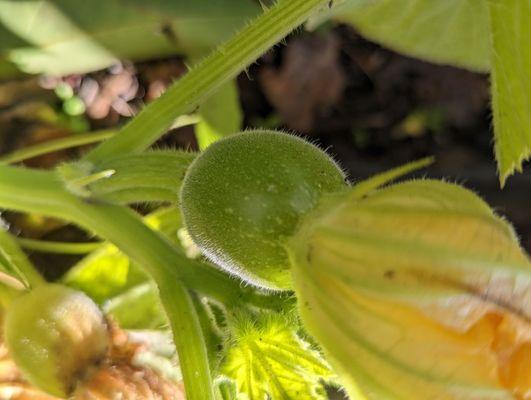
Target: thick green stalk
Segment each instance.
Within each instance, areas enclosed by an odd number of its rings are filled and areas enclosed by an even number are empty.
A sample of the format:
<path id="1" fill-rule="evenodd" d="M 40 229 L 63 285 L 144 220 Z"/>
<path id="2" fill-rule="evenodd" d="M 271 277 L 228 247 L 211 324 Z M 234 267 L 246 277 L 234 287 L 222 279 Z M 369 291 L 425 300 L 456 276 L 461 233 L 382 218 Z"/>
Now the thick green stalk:
<path id="1" fill-rule="evenodd" d="M 170 321 L 175 342 L 179 355 L 188 398 L 194 400 L 206 400 L 213 399 L 213 391 L 207 353 L 200 324 L 193 304 L 179 272 L 179 265 L 186 264 L 186 258 L 175 250 L 172 245 L 155 232 L 148 228 L 131 210 L 117 205 L 93 204 L 81 200 L 63 189 L 61 183 L 52 172 L 34 171 L 10 167 L 0 166 L 0 207 L 22 211 L 42 213 L 70 220 L 93 231 L 100 236 L 111 241 L 146 269 L 158 286 L 161 299 Z"/>
<path id="2" fill-rule="evenodd" d="M 88 242 L 82 243 L 39 240 L 19 237 L 15 239 L 21 247 L 33 251 L 46 253 L 69 254 L 76 255 L 89 253 L 96 250 L 102 246 L 103 242 Z"/>
<path id="3" fill-rule="evenodd" d="M 158 99 L 149 105 L 115 136 L 102 143 L 88 154 L 86 159 L 97 164 L 114 155 L 141 152 L 157 140 L 171 125 L 175 119 L 181 115 L 192 112 L 204 101 L 227 81 L 233 78 L 279 41 L 304 22 L 319 9 L 328 5 L 330 0 L 280 0 L 277 4 L 266 11 L 250 24 L 174 84 Z"/>
<path id="4" fill-rule="evenodd" d="M 74 222 L 94 232 L 99 236 L 110 240 L 131 258 L 139 262 L 137 252 L 143 252 L 142 260 L 149 259 L 148 249 L 142 249 L 145 245 L 149 248 L 154 242 L 156 251 L 162 251 L 166 257 L 172 259 L 171 263 L 164 264 L 164 268 L 169 269 L 190 288 L 224 303 L 247 302 L 264 308 L 282 308 L 285 303 L 291 301 L 286 297 L 280 297 L 273 294 L 263 294 L 250 287 L 242 287 L 238 280 L 230 278 L 222 271 L 202 263 L 186 258 L 180 251 L 164 240 L 157 233 L 146 227 L 137 215 L 121 206 L 81 200 L 64 189 L 63 185 L 55 173 L 48 171 L 36 170 L 7 166 L 0 166 L 0 208 L 23 212 L 36 213 Z M 101 216 L 93 220 L 88 215 L 97 211 Z M 137 237 L 131 231 L 138 233 L 139 227 L 143 234 Z M 113 236 L 109 237 L 110 227 L 113 227 Z"/>
<path id="5" fill-rule="evenodd" d="M 131 154 L 110 159 L 100 164 L 97 170 L 106 171 L 112 171 L 112 175 L 105 179 L 101 179 L 90 185 L 90 192 L 97 198 L 120 204 L 135 203 L 149 201 L 162 201 L 174 203 L 178 203 L 178 195 L 181 184 L 187 169 L 196 156 L 193 152 L 175 151 L 151 151 L 141 154 Z"/>

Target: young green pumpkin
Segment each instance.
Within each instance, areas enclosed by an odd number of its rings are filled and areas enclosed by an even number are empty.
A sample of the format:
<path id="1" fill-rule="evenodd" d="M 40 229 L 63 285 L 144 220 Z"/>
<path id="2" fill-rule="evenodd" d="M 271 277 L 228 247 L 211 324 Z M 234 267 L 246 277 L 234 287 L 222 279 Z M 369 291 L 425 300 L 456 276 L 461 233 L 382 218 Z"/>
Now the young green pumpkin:
<path id="1" fill-rule="evenodd" d="M 285 241 L 294 234 L 302 217 L 312 211 L 318 203 L 323 194 L 346 190 L 345 175 L 332 159 L 318 148 L 295 136 L 269 131 L 253 131 L 232 136 L 211 145 L 191 165 L 185 177 L 181 194 L 181 206 L 186 226 L 192 238 L 202 251 L 218 265 L 249 282 L 272 289 L 290 289 L 291 285 L 288 257 L 285 248 Z"/>
<path id="2" fill-rule="evenodd" d="M 45 284 L 15 299 L 8 309 L 5 319 L 5 341 L 11 356 L 29 382 L 44 391 L 55 396 L 64 398 L 72 394 L 78 382 L 85 378 L 91 368 L 105 357 L 109 344 L 107 326 L 103 315 L 95 303 L 83 293 L 57 284 Z"/>

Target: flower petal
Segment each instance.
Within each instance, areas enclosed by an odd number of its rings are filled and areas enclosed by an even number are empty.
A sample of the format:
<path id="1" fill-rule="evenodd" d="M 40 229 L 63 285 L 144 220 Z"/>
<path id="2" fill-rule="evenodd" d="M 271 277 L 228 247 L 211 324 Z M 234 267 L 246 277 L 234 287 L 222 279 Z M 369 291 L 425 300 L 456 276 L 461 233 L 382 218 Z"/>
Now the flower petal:
<path id="1" fill-rule="evenodd" d="M 303 319 L 309 330 L 322 344 L 353 398 L 358 390 L 368 399 L 531 399 L 531 263 L 521 248 L 511 226 L 493 213 L 481 199 L 460 186 L 437 181 L 422 180 L 403 183 L 378 190 L 360 199 L 348 196 L 342 201 L 336 198 L 323 206 L 323 216 L 306 223 L 292 243 L 293 276 Z"/>

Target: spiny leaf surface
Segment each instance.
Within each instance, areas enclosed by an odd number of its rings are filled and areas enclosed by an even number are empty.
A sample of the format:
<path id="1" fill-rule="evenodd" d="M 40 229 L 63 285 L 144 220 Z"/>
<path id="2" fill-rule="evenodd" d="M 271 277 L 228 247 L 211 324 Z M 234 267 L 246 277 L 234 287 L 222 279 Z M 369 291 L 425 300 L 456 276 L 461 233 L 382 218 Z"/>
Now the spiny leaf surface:
<path id="1" fill-rule="evenodd" d="M 322 400 L 326 399 L 321 380 L 331 376 L 331 372 L 319 354 L 297 336 L 294 331 L 277 317 L 266 317 L 265 321 L 254 322 L 249 320 L 240 321 L 233 346 L 229 351 L 223 371 L 228 377 L 236 381 L 240 395 L 238 399 L 259 400 L 269 399 L 274 400 Z"/>

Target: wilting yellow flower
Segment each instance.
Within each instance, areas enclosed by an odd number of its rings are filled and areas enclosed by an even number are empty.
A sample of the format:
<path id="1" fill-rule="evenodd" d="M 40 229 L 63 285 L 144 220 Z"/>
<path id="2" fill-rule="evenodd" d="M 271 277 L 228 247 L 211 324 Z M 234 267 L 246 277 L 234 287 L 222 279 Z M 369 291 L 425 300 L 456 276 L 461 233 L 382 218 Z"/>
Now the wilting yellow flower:
<path id="1" fill-rule="evenodd" d="M 107 324 L 102 313 L 96 304 L 84 293 L 56 284 L 43 284 L 17 298 L 11 303 L 6 314 L 4 327 L 5 341 L 12 358 L 30 383 L 52 395 L 60 397 L 67 397 L 75 386 L 76 382 L 92 367 L 104 359 L 109 345 Z"/>
<path id="2" fill-rule="evenodd" d="M 145 399 L 158 400 L 185 400 L 184 388 L 181 382 L 174 381 L 158 370 L 154 369 L 142 361 L 141 353 L 149 352 L 149 345 L 141 341 L 131 341 L 128 334 L 111 321 L 108 321 L 108 336 L 110 343 L 109 351 L 101 362 L 92 366 L 78 376 L 74 392 L 67 397 L 71 400 L 141 400 Z M 59 400 L 63 398 L 47 394 L 29 383 L 11 357 L 5 344 L 0 339 L 0 400 Z M 149 359 L 154 360 L 153 355 L 149 355 Z"/>
<path id="3" fill-rule="evenodd" d="M 291 244 L 294 284 L 299 298 L 301 315 L 308 329 L 320 342 L 353 399 L 456 400 L 531 399 L 531 263 L 520 247 L 512 227 L 498 216 L 478 197 L 460 186 L 437 181 L 421 180 L 397 184 L 359 196 L 356 191 L 326 199 L 316 217 L 304 225 Z"/>

